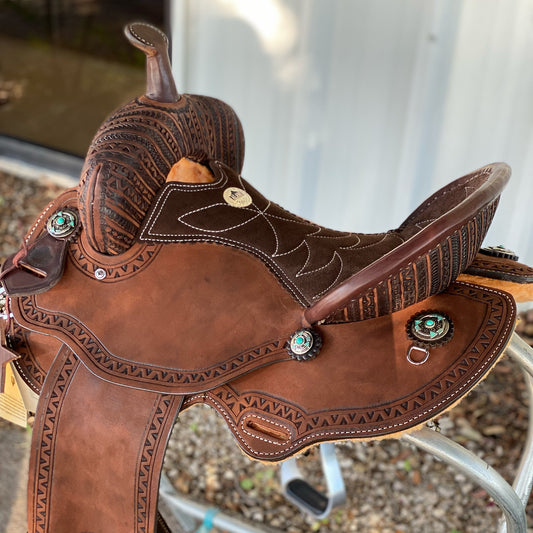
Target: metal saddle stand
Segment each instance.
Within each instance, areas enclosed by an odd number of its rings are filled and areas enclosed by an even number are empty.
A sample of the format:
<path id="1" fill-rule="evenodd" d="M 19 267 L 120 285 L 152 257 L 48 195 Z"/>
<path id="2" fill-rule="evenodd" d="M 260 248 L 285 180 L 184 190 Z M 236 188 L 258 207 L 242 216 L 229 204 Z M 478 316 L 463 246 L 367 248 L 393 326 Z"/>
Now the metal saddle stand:
<path id="1" fill-rule="evenodd" d="M 533 350 L 515 332 L 505 352 L 523 371 L 528 393 L 529 413 L 528 433 L 514 481 L 512 486 L 491 466 L 461 445 L 428 426 L 404 435 L 400 439 L 432 455 L 465 475 L 485 490 L 493 499 L 503 513 L 497 533 L 527 533 L 525 509 L 533 486 Z M 284 496 L 304 512 L 318 519 L 328 516 L 332 509 L 346 503 L 346 493 L 341 471 L 335 455 L 334 443 L 322 443 L 320 449 L 322 467 L 328 491 L 324 495 L 304 479 L 294 456 L 285 460 L 280 467 L 280 481 Z M 160 511 L 169 524 L 176 521 L 187 531 L 208 532 L 212 526 L 236 533 L 267 533 L 275 530 L 255 527 L 209 507 L 191 501 L 178 495 L 164 475 L 160 487 Z M 204 528 L 196 530 L 198 520 Z"/>

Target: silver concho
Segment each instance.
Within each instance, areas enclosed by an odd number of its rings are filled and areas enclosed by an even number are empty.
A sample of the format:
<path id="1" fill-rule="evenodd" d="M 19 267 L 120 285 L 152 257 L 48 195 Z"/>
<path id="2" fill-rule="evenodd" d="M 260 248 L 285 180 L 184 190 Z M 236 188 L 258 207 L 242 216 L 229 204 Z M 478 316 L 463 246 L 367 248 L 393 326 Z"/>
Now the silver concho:
<path id="1" fill-rule="evenodd" d="M 101 268 L 97 268 L 94 272 L 94 275 L 96 279 L 101 280 L 105 279 L 107 277 L 107 273 L 105 269 Z"/>
<path id="2" fill-rule="evenodd" d="M 423 345 L 427 346 L 444 344 L 450 340 L 453 334 L 453 323 L 449 317 L 442 313 L 430 311 L 424 311 L 411 318 L 408 324 L 407 329 L 408 336 L 414 341 L 418 341 Z"/>
<path id="3" fill-rule="evenodd" d="M 313 329 L 308 328 L 304 328 L 293 333 L 287 345 L 287 350 L 291 358 L 301 361 L 306 361 L 315 358 L 322 346 L 322 340 L 318 332 Z"/>
<path id="4" fill-rule="evenodd" d="M 53 214 L 48 220 L 46 226 L 48 233 L 52 236 L 59 239 L 63 239 L 72 235 L 76 231 L 78 224 L 78 215 L 74 210 L 68 209 L 63 209 Z"/>

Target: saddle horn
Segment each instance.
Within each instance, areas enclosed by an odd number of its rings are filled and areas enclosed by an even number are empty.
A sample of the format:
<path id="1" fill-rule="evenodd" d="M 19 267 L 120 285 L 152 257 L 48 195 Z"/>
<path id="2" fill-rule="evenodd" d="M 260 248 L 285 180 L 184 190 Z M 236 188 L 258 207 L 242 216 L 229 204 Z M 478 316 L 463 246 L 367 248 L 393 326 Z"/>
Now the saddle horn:
<path id="1" fill-rule="evenodd" d="M 125 26 L 124 33 L 132 45 L 141 50 L 146 54 L 146 65 L 147 81 L 146 96 L 151 99 L 161 102 L 170 103 L 175 103 L 180 99 L 180 95 L 177 90 L 172 73 L 170 61 L 168 54 L 168 39 L 166 35 L 158 29 L 151 25 L 140 22 L 134 22 Z"/>

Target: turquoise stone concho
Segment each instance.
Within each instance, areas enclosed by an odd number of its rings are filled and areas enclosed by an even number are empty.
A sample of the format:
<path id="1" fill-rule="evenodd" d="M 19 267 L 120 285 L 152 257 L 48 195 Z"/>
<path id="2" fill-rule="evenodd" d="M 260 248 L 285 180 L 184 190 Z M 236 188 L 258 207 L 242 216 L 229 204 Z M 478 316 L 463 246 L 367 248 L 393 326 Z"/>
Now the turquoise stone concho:
<path id="1" fill-rule="evenodd" d="M 72 236 L 78 227 L 78 216 L 77 212 L 71 209 L 63 209 L 56 212 L 48 219 L 46 227 L 49 234 L 54 237 L 60 239 L 64 239 Z"/>
<path id="2" fill-rule="evenodd" d="M 293 333 L 287 344 L 287 350 L 291 358 L 300 361 L 307 361 L 313 359 L 319 352 L 322 346 L 322 339 L 319 333 L 315 330 L 311 328 L 303 328 Z"/>
<path id="3" fill-rule="evenodd" d="M 443 313 L 435 311 L 423 311 L 412 316 L 407 325 L 407 334 L 410 339 L 414 341 L 416 345 L 425 347 L 442 345 L 448 342 L 453 337 L 454 326 L 450 317 Z"/>

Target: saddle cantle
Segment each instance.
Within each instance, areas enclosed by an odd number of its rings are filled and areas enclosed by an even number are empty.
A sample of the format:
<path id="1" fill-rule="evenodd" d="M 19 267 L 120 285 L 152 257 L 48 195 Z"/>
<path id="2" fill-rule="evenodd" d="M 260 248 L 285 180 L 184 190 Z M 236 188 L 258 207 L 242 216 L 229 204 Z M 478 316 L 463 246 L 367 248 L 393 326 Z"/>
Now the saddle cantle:
<path id="1" fill-rule="evenodd" d="M 516 314 L 513 298 L 505 292 L 455 279 L 474 262 L 510 173 L 506 164 L 490 164 L 440 189 L 411 214 L 399 228 L 384 233 L 366 234 L 333 231 L 298 217 L 266 199 L 240 176 L 244 141 L 238 118 L 224 103 L 178 94 L 171 77 L 164 36 L 149 26 L 134 23 L 126 32 L 130 39 L 147 53 L 148 93 L 114 113 L 99 130 L 89 150 L 79 187 L 63 193 L 43 211 L 27 234 L 22 249 L 1 265 L 0 278 L 6 297 L 6 321 L 0 321 L 6 348 L 21 355 L 14 364 L 30 389 L 40 394 L 33 435 L 29 490 L 29 530 L 33 532 L 111 531 L 116 532 L 155 530 L 159 474 L 167 438 L 178 411 L 200 402 L 210 404 L 223 416 L 242 449 L 251 457 L 268 461 L 281 460 L 317 442 L 353 438 L 366 439 L 394 435 L 414 428 L 448 409 L 481 380 L 503 352 L 513 330 Z"/>

